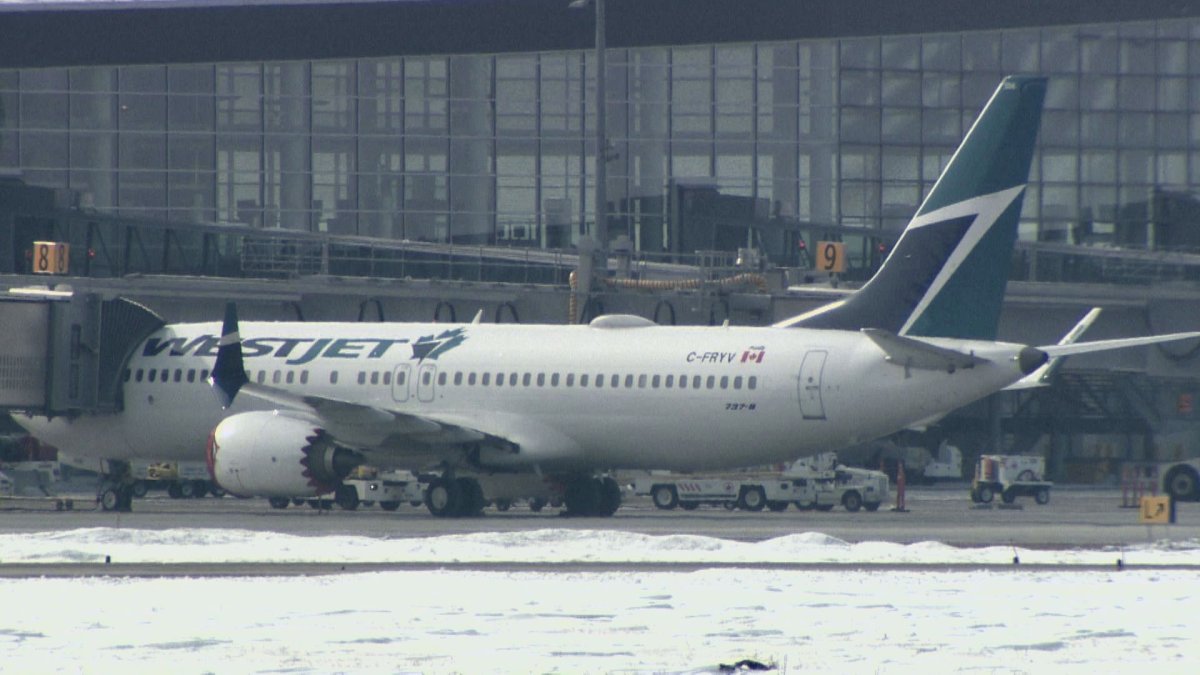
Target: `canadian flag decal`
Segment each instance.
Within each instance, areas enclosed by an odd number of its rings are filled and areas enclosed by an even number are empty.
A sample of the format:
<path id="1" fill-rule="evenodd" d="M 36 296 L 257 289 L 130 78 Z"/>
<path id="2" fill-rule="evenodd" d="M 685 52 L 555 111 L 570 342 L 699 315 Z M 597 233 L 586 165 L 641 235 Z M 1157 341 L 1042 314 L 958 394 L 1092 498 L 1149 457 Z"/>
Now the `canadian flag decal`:
<path id="1" fill-rule="evenodd" d="M 751 347 L 742 353 L 741 360 L 742 363 L 762 363 L 765 353 L 765 347 Z"/>

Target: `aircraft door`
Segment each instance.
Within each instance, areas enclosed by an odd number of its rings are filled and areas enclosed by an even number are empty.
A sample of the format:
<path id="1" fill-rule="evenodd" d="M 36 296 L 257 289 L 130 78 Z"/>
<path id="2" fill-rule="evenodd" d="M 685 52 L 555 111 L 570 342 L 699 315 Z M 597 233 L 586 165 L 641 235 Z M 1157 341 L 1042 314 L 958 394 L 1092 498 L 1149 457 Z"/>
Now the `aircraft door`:
<path id="1" fill-rule="evenodd" d="M 419 401 L 424 402 L 430 402 L 434 401 L 437 375 L 437 369 L 436 364 L 430 363 L 420 365 L 418 373 L 417 396 Z"/>
<path id="2" fill-rule="evenodd" d="M 410 394 L 411 367 L 408 363 L 396 366 L 393 374 L 392 389 L 393 399 L 398 402 L 404 402 L 408 401 Z"/>
<path id="3" fill-rule="evenodd" d="M 823 370 L 828 352 L 824 350 L 810 350 L 805 356 L 802 362 L 798 387 L 800 409 L 804 419 L 817 420 L 822 420 L 826 418 L 822 398 L 822 384 Z"/>

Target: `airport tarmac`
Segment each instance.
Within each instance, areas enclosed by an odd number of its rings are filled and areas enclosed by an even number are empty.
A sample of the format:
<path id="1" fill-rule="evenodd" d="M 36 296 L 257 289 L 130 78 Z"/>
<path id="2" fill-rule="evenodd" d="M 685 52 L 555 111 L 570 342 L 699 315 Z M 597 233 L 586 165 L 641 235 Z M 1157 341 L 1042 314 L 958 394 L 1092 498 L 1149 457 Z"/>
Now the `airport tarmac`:
<path id="1" fill-rule="evenodd" d="M 996 503 L 981 508 L 969 500 L 966 484 L 908 489 L 906 497 L 907 512 L 894 512 L 889 503 L 876 512 L 817 511 L 747 512 L 705 507 L 692 511 L 656 509 L 647 498 L 630 497 L 612 518 L 566 518 L 551 506 L 536 514 L 521 504 L 504 513 L 489 507 L 482 517 L 458 519 L 434 518 L 422 507 L 407 505 L 392 513 L 371 506 L 348 512 L 335 507 L 324 512 L 302 505 L 280 510 L 271 508 L 263 499 L 212 498 L 177 500 L 152 492 L 147 498 L 136 500 L 131 513 L 99 511 L 89 493 L 58 496 L 73 499 L 73 509 L 57 511 L 54 499 L 0 499 L 0 533 L 38 532 L 100 527 L 160 529 L 177 528 L 230 528 L 312 536 L 345 534 L 393 539 L 484 532 L 511 532 L 555 528 L 616 530 L 649 535 L 689 534 L 741 541 L 758 541 L 804 532 L 818 532 L 852 543 L 876 541 L 904 544 L 931 541 L 962 547 L 1011 545 L 1029 548 L 1094 548 L 1140 544 L 1162 540 L 1200 542 L 1200 503 L 1178 503 L 1176 525 L 1141 525 L 1138 509 L 1123 507 L 1121 490 L 1113 488 L 1056 487 L 1048 505 L 1037 505 L 1032 499 L 1020 498 L 1011 508 Z"/>

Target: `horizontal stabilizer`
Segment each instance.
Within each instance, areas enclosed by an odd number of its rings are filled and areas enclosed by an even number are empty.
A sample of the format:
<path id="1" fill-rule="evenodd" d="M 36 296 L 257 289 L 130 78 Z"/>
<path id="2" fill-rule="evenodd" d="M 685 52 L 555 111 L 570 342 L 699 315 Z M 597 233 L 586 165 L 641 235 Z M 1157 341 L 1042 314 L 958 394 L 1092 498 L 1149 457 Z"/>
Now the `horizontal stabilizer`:
<path id="1" fill-rule="evenodd" d="M 987 359 L 941 347 L 913 338 L 900 336 L 880 329 L 863 329 L 863 333 L 884 351 L 889 362 L 909 368 L 931 370 L 942 370 L 950 372 L 963 368 L 971 368 L 978 364 L 987 363 Z"/>
<path id="2" fill-rule="evenodd" d="M 1183 332 L 1168 334 L 1131 338 L 1116 339 L 1060 345 L 1038 347 L 1038 349 L 1052 358 L 1061 356 L 1065 356 L 1154 344 L 1189 339 L 1200 339 L 1200 332 Z"/>
<path id="3" fill-rule="evenodd" d="M 1062 366 L 1065 356 L 1057 356 L 1050 359 L 1038 369 L 1004 389 L 1006 391 L 1022 390 L 1049 386 L 1055 374 Z M 1078 339 L 1095 321 L 1103 310 L 1099 307 L 1093 307 L 1058 343 L 1058 345 L 1074 344 Z"/>

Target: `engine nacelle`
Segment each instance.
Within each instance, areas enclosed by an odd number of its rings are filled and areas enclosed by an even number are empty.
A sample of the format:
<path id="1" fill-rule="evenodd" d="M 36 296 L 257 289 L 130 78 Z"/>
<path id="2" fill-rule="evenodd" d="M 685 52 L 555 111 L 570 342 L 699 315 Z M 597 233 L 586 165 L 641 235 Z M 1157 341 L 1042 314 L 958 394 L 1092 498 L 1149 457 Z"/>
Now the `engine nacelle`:
<path id="1" fill-rule="evenodd" d="M 228 492 L 242 496 L 313 497 L 332 492 L 351 471 L 363 461 L 354 451 L 336 445 L 326 432 L 310 419 L 275 411 L 241 413 L 227 418 L 218 424 L 210 435 L 206 455 L 209 471 L 214 481 Z"/>

